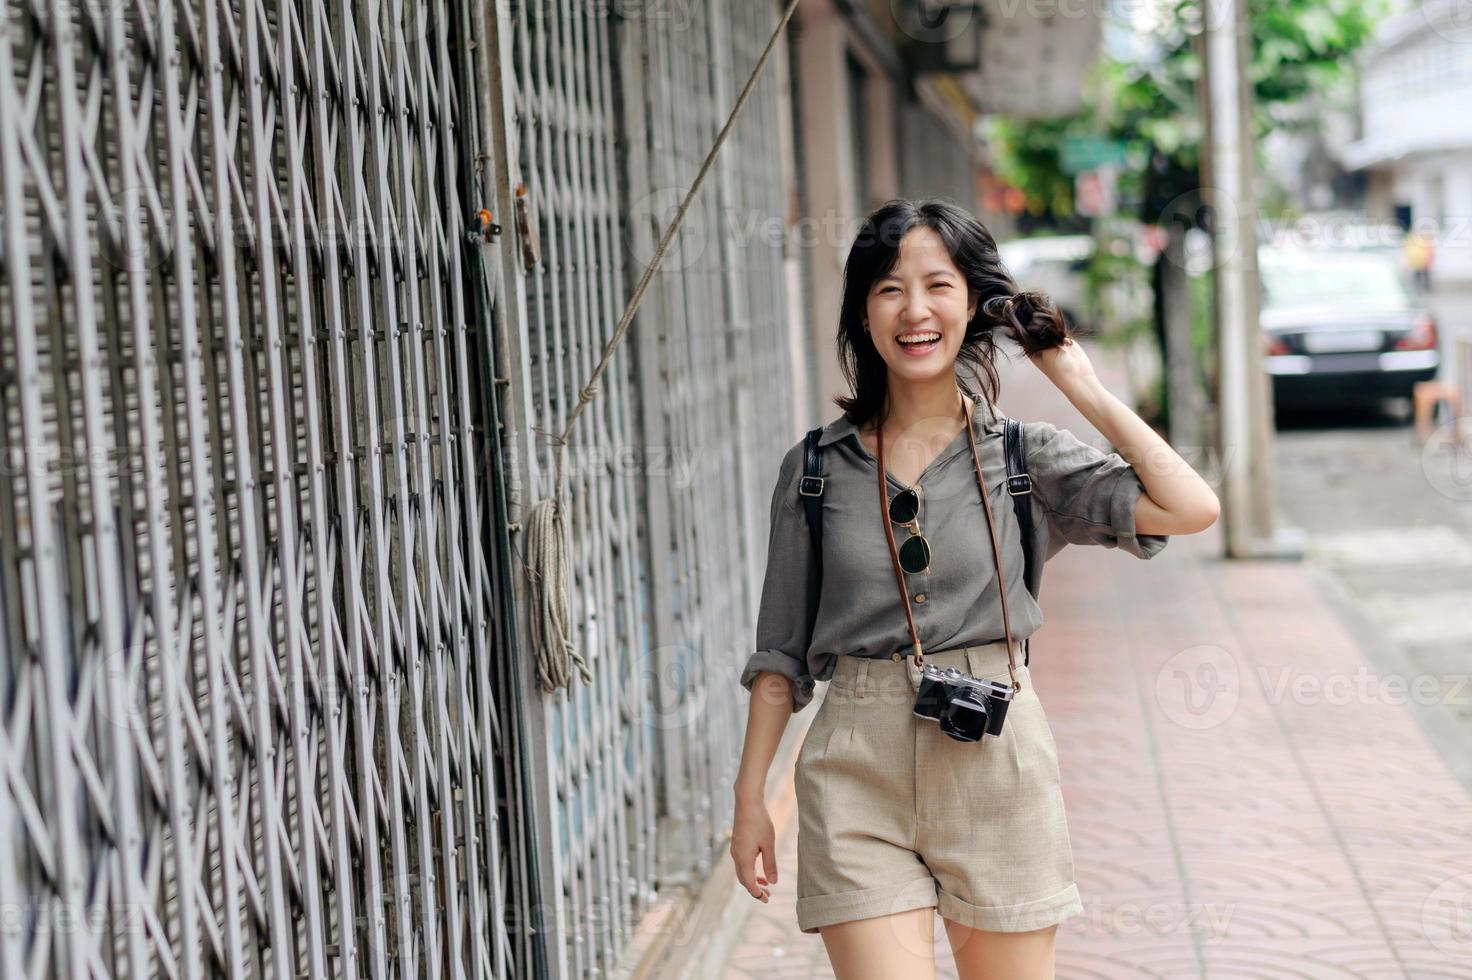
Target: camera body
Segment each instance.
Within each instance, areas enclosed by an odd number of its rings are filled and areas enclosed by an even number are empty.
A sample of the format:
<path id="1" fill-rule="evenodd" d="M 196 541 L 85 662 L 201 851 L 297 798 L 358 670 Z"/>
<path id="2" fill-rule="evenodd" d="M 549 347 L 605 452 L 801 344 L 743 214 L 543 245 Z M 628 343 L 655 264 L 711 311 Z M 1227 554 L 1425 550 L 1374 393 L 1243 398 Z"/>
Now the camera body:
<path id="1" fill-rule="evenodd" d="M 959 741 L 978 741 L 985 735 L 999 736 L 1014 692 L 1011 686 L 998 681 L 975 678 L 954 667 L 944 668 L 925 664 L 913 709 L 916 716 L 937 721 L 942 732 Z"/>

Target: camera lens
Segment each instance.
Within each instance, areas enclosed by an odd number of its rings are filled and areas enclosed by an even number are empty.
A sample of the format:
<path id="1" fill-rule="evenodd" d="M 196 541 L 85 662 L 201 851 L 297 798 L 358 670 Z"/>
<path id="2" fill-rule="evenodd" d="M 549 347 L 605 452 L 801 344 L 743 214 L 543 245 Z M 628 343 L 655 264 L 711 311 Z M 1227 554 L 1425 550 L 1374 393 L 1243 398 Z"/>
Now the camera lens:
<path id="1" fill-rule="evenodd" d="M 988 711 L 986 699 L 978 690 L 967 688 L 954 692 L 939 718 L 939 728 L 952 738 L 963 741 L 979 741 L 986 732 Z"/>

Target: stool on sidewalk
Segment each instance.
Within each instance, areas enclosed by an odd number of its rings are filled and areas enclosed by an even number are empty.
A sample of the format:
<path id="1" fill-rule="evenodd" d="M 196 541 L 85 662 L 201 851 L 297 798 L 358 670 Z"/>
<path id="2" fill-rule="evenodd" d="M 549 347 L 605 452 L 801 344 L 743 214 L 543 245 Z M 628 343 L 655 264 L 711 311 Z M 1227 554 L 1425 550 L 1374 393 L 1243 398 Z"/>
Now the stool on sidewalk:
<path id="1" fill-rule="evenodd" d="M 1428 380 L 1415 383 L 1413 391 L 1415 430 L 1418 443 L 1424 443 L 1428 437 L 1431 425 L 1434 420 L 1437 407 L 1441 404 L 1447 404 L 1453 425 L 1457 425 L 1460 418 L 1461 406 L 1460 392 L 1455 386 L 1447 382 L 1436 380 Z"/>

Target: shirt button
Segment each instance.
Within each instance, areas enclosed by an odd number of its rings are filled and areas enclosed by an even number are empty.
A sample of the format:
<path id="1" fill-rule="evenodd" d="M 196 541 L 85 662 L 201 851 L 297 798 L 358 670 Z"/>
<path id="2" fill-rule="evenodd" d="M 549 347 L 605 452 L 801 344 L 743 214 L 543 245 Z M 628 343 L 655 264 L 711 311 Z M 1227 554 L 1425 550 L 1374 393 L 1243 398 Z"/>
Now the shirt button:
<path id="1" fill-rule="evenodd" d="M 927 594 L 923 593 L 917 593 L 914 597 L 914 601 L 918 603 L 923 603 L 927 601 Z"/>
<path id="2" fill-rule="evenodd" d="M 896 651 L 891 654 L 892 661 L 897 663 L 903 661 L 903 656 L 900 652 Z"/>

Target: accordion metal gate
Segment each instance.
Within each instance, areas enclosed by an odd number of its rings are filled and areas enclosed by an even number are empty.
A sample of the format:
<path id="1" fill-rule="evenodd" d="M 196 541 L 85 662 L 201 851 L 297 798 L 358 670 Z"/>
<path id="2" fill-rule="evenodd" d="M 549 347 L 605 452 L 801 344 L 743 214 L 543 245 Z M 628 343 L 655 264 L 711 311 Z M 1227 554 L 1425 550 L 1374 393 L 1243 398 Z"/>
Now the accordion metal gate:
<path id="1" fill-rule="evenodd" d="M 775 70 L 761 82 L 633 332 L 575 433 L 569 478 L 574 628 L 594 681 L 546 696 L 518 636 L 520 528 L 528 505 L 552 488 L 545 432 L 560 430 L 657 238 L 775 23 L 775 3 L 413 3 L 406 0 L 0 0 L 0 823 L 0 977 L 604 977 L 627 965 L 634 929 L 664 886 L 696 884 L 720 855 L 740 730 L 736 677 L 751 630 L 770 482 L 794 412 L 783 256 L 786 244 L 782 93 Z M 468 216 L 492 203 L 502 236 L 468 234 Z"/>
<path id="2" fill-rule="evenodd" d="M 553 976 L 607 976 L 626 966 L 633 929 L 663 887 L 696 887 L 722 853 L 742 724 L 737 673 L 745 658 L 766 536 L 770 483 L 791 429 L 793 362 L 783 266 L 787 237 L 781 70 L 774 66 L 761 80 L 633 324 L 569 441 L 567 490 L 572 636 L 589 664 L 592 680 L 549 695 L 530 692 L 527 725 L 537 782 L 543 932 L 556 938 L 547 951 Z M 777 22 L 779 3 L 722 0 L 682 5 L 653 0 L 582 4 L 528 0 L 499 5 L 495 107 L 503 185 L 499 209 L 533 232 L 541 250 L 502 250 L 507 321 L 523 325 L 508 336 L 507 424 L 524 444 L 511 477 L 529 504 L 553 492 L 555 453 L 550 435 L 562 432 L 637 280 Z"/>
<path id="3" fill-rule="evenodd" d="M 498 482 L 490 296 L 480 264 L 490 247 L 467 243 L 464 229 L 477 140 L 466 136 L 470 6 L 278 0 L 0 1 L 0 425 L 7 454 L 0 478 L 0 824 L 0 976 L 512 977 L 532 974 L 531 940 L 508 929 L 508 908 L 532 905 L 507 676 L 505 503 Z"/>

